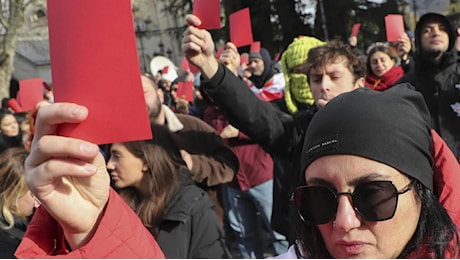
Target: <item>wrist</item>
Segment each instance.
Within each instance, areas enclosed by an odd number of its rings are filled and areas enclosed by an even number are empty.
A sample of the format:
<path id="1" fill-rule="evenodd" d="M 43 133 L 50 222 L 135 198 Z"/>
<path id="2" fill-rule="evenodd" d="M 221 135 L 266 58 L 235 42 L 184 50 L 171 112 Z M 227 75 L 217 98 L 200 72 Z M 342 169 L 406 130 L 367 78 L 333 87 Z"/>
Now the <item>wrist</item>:
<path id="1" fill-rule="evenodd" d="M 209 79 L 213 77 L 217 72 L 218 68 L 218 61 L 213 57 L 212 57 L 208 59 L 208 62 L 205 62 L 200 68 L 202 75 L 205 79 Z"/>

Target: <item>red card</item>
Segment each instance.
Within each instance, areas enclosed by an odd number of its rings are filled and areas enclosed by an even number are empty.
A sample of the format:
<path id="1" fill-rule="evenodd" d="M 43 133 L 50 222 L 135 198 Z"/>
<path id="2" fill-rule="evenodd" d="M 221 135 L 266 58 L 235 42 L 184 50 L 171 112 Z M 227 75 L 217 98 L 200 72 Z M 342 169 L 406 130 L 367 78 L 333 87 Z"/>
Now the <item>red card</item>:
<path id="1" fill-rule="evenodd" d="M 251 43 L 250 48 L 250 52 L 256 53 L 260 53 L 261 43 L 260 41 L 256 41 L 256 42 Z"/>
<path id="2" fill-rule="evenodd" d="M 222 54 L 225 49 L 225 46 L 220 46 L 222 47 L 219 47 L 216 53 L 216 59 L 219 59 L 221 54 Z"/>
<path id="3" fill-rule="evenodd" d="M 240 56 L 240 64 L 247 64 L 245 65 L 249 64 L 249 57 L 247 53 L 243 54 Z"/>
<path id="4" fill-rule="evenodd" d="M 250 15 L 249 8 L 245 8 L 229 15 L 229 23 L 230 37 L 230 41 L 235 44 L 236 47 L 240 47 L 244 46 L 249 45 L 253 42 L 253 37 L 251 21 Z"/>
<path id="5" fill-rule="evenodd" d="M 193 14 L 198 17 L 201 21 L 199 28 L 203 29 L 212 30 L 221 28 L 220 5 L 220 0 L 193 0 Z"/>
<path id="6" fill-rule="evenodd" d="M 100 144 L 138 140 L 151 139 L 152 135 L 144 98 L 140 77 L 141 73 L 138 59 L 131 6 L 131 0 L 48 0 L 48 18 L 50 53 L 53 83 L 53 90 L 56 102 L 72 102 L 86 106 L 89 111 L 88 119 L 79 124 L 61 124 L 58 131 L 60 135 L 78 138 Z"/>
<path id="7" fill-rule="evenodd" d="M 398 40 L 404 33 L 404 23 L 403 16 L 398 14 L 392 14 L 385 16 L 385 23 L 387 39 L 388 42 L 393 42 L 398 41 Z"/>
<path id="8" fill-rule="evenodd" d="M 169 66 L 164 66 L 162 69 L 162 74 L 168 74 L 169 70 Z"/>
<path id="9" fill-rule="evenodd" d="M 355 23 L 352 28 L 352 32 L 351 35 L 353 36 L 357 36 L 361 25 L 360 23 Z"/>
<path id="10" fill-rule="evenodd" d="M 24 111 L 15 98 L 10 98 L 7 102 L 8 107 L 10 107 L 15 113 L 22 112 Z"/>
<path id="11" fill-rule="evenodd" d="M 182 97 L 186 100 L 190 102 L 194 100 L 193 83 L 194 82 L 188 81 L 184 82 L 178 82 L 178 86 L 176 91 L 177 97 Z"/>
<path id="12" fill-rule="evenodd" d="M 40 78 L 32 78 L 34 79 L 19 80 L 19 91 L 17 95 L 17 100 L 20 105 L 24 111 L 31 111 L 35 109 L 37 103 L 44 99 L 44 89 L 43 80 Z"/>
<path id="13" fill-rule="evenodd" d="M 190 69 L 190 65 L 188 61 L 185 57 L 183 57 L 181 65 L 181 70 L 184 71 L 188 71 Z"/>
<path id="14" fill-rule="evenodd" d="M 193 73 L 194 74 L 198 73 L 199 71 L 199 69 L 195 66 L 194 65 L 189 63 L 187 59 L 185 57 L 182 59 L 181 70 L 185 71 L 189 71 Z"/>

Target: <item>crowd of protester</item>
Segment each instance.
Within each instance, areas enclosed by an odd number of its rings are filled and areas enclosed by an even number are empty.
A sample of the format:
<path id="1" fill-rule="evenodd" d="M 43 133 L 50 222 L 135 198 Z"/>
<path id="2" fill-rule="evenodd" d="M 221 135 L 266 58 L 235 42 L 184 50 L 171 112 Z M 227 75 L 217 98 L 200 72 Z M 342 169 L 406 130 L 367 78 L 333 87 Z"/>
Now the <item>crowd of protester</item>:
<path id="1" fill-rule="evenodd" d="M 181 46 L 186 59 L 200 70 L 198 74 L 182 70 L 174 77 L 161 71 L 139 74 L 154 138 L 150 140 L 96 145 L 81 140 L 57 136 L 56 124 L 85 121 L 88 111 L 77 104 L 55 103 L 49 95 L 32 111 L 16 113 L 3 101 L 0 113 L 0 257 L 5 258 L 23 257 L 196 258 L 340 258 L 359 257 L 384 258 L 460 258 L 460 194 L 456 185 L 460 180 L 460 64 L 456 25 L 440 14 L 426 13 L 417 22 L 413 39 L 405 32 L 397 42 L 377 42 L 360 51 L 356 47 L 356 37 L 352 35 L 347 43 L 337 40 L 325 42 L 310 36 L 295 37 L 276 61 L 265 48 L 243 54 L 229 41 L 218 56 L 210 33 L 199 27 L 201 20 L 189 14 Z M 193 82 L 194 100 L 189 101 L 176 93 L 180 81 Z"/>

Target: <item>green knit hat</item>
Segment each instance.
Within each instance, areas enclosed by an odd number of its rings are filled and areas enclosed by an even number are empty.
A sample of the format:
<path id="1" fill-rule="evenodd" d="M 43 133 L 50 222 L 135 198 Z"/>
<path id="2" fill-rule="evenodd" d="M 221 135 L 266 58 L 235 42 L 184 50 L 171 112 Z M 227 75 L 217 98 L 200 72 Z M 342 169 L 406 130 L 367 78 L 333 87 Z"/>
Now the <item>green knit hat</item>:
<path id="1" fill-rule="evenodd" d="M 308 81 L 306 81 L 304 86 L 294 85 L 290 84 L 291 74 L 291 69 L 306 62 L 308 57 L 309 50 L 315 47 L 325 44 L 325 43 L 313 37 L 305 36 L 299 36 L 293 40 L 293 41 L 283 53 L 281 59 L 281 65 L 285 80 L 285 101 L 289 112 L 293 114 L 297 112 L 298 110 L 296 103 L 302 103 L 310 105 L 314 104 L 314 100 Z M 292 98 L 296 99 L 295 103 Z"/>

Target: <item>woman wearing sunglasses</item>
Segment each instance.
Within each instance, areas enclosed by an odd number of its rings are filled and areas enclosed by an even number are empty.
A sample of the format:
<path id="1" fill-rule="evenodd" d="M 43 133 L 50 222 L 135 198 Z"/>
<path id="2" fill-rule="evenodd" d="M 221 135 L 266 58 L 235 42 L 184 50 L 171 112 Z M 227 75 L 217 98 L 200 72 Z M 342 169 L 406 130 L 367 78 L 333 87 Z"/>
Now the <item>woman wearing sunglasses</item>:
<path id="1" fill-rule="evenodd" d="M 436 182 L 448 182 L 448 176 L 439 177 L 433 176 L 432 140 L 429 122 L 429 114 L 423 99 L 419 93 L 400 87 L 395 87 L 383 92 L 378 92 L 365 88 L 356 90 L 337 97 L 316 114 L 308 128 L 302 153 L 302 167 L 305 177 L 306 185 L 297 188 L 293 195 L 301 224 L 299 241 L 286 254 L 278 257 L 329 258 L 458 258 L 460 247 L 457 227 L 460 217 L 458 211 L 449 211 L 449 205 L 459 198 L 458 191 L 453 190 L 447 195 Z M 442 200 L 435 196 L 441 193 L 444 193 Z M 455 173 L 450 180 L 458 178 Z"/>

